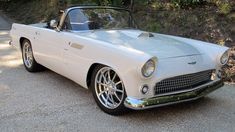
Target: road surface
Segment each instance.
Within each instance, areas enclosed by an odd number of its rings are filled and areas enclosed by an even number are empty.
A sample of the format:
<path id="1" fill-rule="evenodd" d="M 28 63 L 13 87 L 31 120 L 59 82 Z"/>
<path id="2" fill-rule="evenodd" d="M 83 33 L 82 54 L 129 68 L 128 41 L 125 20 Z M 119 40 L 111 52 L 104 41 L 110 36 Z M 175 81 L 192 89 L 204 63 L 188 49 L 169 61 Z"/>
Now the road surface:
<path id="1" fill-rule="evenodd" d="M 48 71 L 33 74 L 28 72 L 24 69 L 20 55 L 18 52 L 7 44 L 8 40 L 9 40 L 8 31 L 0 30 L 0 132 L 15 132 L 50 131 L 67 131 L 71 132 L 84 131 L 98 131 L 103 132 L 118 131 L 127 131 L 132 132 L 141 131 L 173 131 L 186 132 L 191 131 L 195 132 L 200 131 L 202 132 L 207 131 L 218 131 L 235 132 L 235 85 L 227 85 L 204 98 L 196 101 L 143 111 L 133 111 L 128 114 L 121 116 L 111 116 L 104 113 L 98 108 L 93 99 L 91 92 L 82 88 L 77 84 L 51 71 L 47 70 Z M 1 29 L 9 29 L 7 21 L 0 17 Z"/>

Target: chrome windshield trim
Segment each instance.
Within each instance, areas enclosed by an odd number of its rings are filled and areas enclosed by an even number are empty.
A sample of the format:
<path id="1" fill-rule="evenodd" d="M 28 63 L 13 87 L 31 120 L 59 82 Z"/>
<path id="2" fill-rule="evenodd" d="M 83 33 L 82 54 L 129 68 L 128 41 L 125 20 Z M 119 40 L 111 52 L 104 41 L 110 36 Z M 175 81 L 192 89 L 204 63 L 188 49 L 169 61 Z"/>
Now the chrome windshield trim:
<path id="1" fill-rule="evenodd" d="M 65 10 L 62 15 L 58 26 L 57 29 L 59 31 L 61 31 L 62 28 L 67 15 L 71 10 L 78 9 L 108 9 L 123 10 L 128 11 L 130 13 L 130 17 L 133 19 L 132 15 L 130 11 L 130 10 L 123 8 L 117 7 L 103 6 L 73 6 L 75 7 L 71 7 Z"/>
<path id="2" fill-rule="evenodd" d="M 130 10 L 123 8 L 118 7 L 104 6 L 72 6 L 74 7 L 70 7 L 64 11 L 67 12 L 68 12 L 74 9 L 112 9 L 123 10 L 130 11 Z"/>

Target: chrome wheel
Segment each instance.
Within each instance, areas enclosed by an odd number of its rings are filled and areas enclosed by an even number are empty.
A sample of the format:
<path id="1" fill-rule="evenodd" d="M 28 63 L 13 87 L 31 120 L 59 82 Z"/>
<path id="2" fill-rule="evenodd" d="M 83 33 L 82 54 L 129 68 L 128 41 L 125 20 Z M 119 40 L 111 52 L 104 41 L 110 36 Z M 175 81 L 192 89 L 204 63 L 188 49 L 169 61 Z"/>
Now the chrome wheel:
<path id="1" fill-rule="evenodd" d="M 121 80 L 117 74 L 112 68 L 108 67 L 102 67 L 97 73 L 95 77 L 95 89 L 96 95 L 100 102 L 103 106 L 109 109 L 114 109 L 118 107 L 122 102 L 125 94 L 123 81 Z"/>
<path id="2" fill-rule="evenodd" d="M 25 42 L 22 49 L 23 54 L 23 58 L 25 66 L 29 68 L 31 68 L 33 63 L 33 54 L 32 49 L 30 43 L 26 42 Z"/>

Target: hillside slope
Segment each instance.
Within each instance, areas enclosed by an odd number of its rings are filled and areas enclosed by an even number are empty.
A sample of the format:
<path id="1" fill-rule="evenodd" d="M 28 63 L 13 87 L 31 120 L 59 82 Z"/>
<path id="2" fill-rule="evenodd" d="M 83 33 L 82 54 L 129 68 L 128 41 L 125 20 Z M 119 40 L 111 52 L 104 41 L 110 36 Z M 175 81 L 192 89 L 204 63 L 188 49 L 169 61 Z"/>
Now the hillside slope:
<path id="1" fill-rule="evenodd" d="M 214 3 L 205 3 L 201 5 L 189 6 L 186 8 L 178 7 L 167 0 L 164 1 L 160 0 L 155 0 L 151 3 L 147 3 L 136 2 L 133 9 L 133 14 L 136 21 L 140 28 L 144 30 L 149 31 L 180 36 L 216 43 L 221 45 L 225 45 L 232 48 L 234 52 L 235 42 L 235 9 L 233 9 L 235 6 L 235 1 L 231 0 L 228 0 L 229 4 L 227 3 L 220 3 L 219 4 L 220 0 L 214 0 Z M 57 0 L 20 0 L 15 2 L 10 2 L 2 7 L 7 14 L 17 22 L 26 24 L 42 22 L 46 22 L 56 17 L 59 11 Z M 235 75 L 234 60 L 234 54 L 233 52 L 231 62 L 226 68 L 229 74 L 225 74 L 230 77 Z M 68 7 L 71 3 L 67 3 Z M 73 0 L 74 4 L 77 2 Z"/>

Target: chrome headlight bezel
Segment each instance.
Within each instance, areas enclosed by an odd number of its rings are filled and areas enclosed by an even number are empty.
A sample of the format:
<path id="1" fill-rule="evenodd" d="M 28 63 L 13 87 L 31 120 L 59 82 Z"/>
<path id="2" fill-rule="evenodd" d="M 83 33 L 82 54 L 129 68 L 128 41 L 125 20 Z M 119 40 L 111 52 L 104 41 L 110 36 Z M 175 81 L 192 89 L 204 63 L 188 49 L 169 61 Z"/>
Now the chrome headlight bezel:
<path id="1" fill-rule="evenodd" d="M 152 76 L 156 69 L 156 61 L 152 59 L 149 59 L 143 66 L 141 70 L 142 75 L 146 78 L 148 78 Z"/>
<path id="2" fill-rule="evenodd" d="M 224 52 L 220 59 L 220 63 L 223 65 L 226 65 L 228 63 L 229 59 L 229 50 L 228 50 Z"/>

